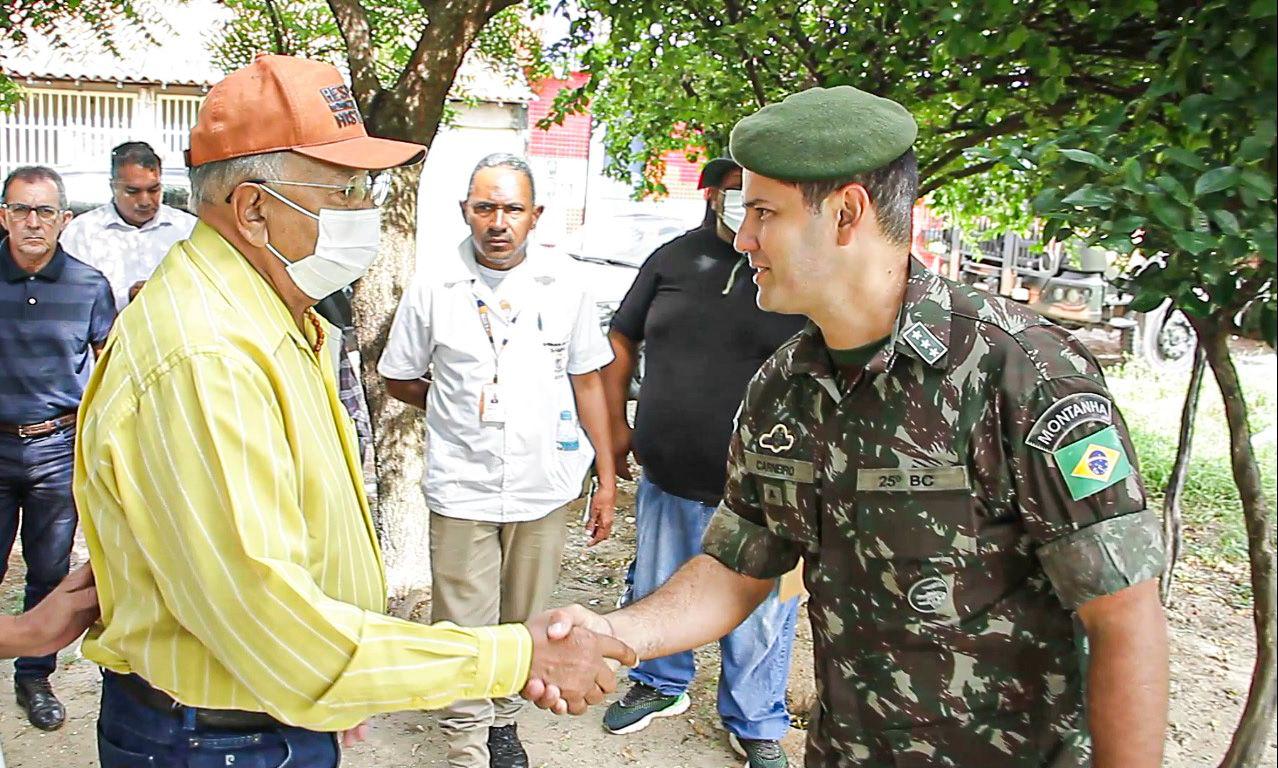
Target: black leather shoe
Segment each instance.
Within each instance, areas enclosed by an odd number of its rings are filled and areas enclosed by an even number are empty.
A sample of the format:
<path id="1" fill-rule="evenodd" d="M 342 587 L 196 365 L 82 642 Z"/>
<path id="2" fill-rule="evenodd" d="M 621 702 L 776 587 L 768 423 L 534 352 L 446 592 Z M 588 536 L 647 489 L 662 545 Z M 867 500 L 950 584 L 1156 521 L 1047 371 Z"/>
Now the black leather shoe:
<path id="1" fill-rule="evenodd" d="M 487 741 L 490 754 L 490 768 L 529 768 L 529 758 L 517 734 L 517 724 L 501 727 L 490 727 Z"/>
<path id="2" fill-rule="evenodd" d="M 63 727 L 65 720 L 65 708 L 53 692 L 48 679 L 14 680 L 16 703 L 26 711 L 30 723 L 37 728 L 46 731 L 53 731 Z"/>

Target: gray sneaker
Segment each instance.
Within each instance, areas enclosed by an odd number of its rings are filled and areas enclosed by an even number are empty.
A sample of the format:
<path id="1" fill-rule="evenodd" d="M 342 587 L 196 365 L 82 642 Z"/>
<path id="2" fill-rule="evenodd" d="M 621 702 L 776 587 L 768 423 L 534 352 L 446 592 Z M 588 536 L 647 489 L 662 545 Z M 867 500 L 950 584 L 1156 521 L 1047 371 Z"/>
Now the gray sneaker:
<path id="1" fill-rule="evenodd" d="M 787 756 L 778 741 L 741 739 L 735 734 L 730 733 L 729 738 L 730 744 L 735 752 L 747 760 L 743 768 L 788 768 L 789 764 Z"/>
<path id="2" fill-rule="evenodd" d="M 621 735 L 637 732 L 647 727 L 655 718 L 673 716 L 686 712 L 690 706 L 690 699 L 686 693 L 670 696 L 663 695 L 658 690 L 641 683 L 635 683 L 627 692 L 621 700 L 609 706 L 603 717 L 603 726 L 611 733 Z"/>

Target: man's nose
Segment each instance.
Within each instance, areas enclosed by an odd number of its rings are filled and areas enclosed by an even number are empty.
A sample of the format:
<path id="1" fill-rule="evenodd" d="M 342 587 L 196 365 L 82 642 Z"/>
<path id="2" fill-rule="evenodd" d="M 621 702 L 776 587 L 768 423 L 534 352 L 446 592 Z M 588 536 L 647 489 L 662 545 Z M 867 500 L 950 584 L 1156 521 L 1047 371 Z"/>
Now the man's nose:
<path id="1" fill-rule="evenodd" d="M 498 209 L 495 214 L 495 218 L 492 224 L 492 228 L 498 230 L 504 229 L 506 225 L 506 216 L 503 210 Z"/>

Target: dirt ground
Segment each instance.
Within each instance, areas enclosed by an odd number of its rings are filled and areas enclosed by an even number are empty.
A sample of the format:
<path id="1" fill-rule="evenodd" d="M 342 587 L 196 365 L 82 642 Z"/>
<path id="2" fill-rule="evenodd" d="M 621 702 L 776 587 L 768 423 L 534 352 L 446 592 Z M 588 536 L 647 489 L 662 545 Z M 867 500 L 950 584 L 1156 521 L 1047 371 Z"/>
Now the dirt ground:
<path id="1" fill-rule="evenodd" d="M 1172 634 L 1172 709 L 1166 764 L 1170 768 L 1200 768 L 1215 764 L 1223 753 L 1244 701 L 1254 656 L 1249 612 L 1240 603 L 1236 586 L 1247 578 L 1243 568 L 1212 569 L 1188 561 L 1178 573 L 1177 592 L 1170 614 Z M 521 715 L 520 728 L 534 765 L 543 768 L 595 767 L 726 768 L 739 765 L 714 714 L 717 650 L 708 648 L 698 653 L 701 672 L 692 690 L 693 706 L 684 716 L 659 721 L 641 733 L 626 737 L 610 736 L 601 729 L 598 710 L 579 718 L 555 718 L 530 708 Z M 0 736 L 10 768 L 87 768 L 97 765 L 94 735 L 99 679 L 96 667 L 72 650 L 65 652 L 53 682 L 68 709 L 68 724 L 59 732 L 43 733 L 29 726 L 13 700 L 10 673 L 0 674 Z M 593 550 L 585 550 L 579 529 L 573 530 L 555 603 L 578 602 L 597 608 L 610 608 L 621 592 L 622 573 L 635 544 L 630 494 L 624 492 L 619 502 L 617 536 Z M 432 714 L 403 713 L 374 719 L 369 741 L 345 753 L 343 765 L 352 768 L 421 768 L 445 766 L 443 741 Z M 23 565 L 17 552 L 0 591 L 5 605 L 12 605 L 20 594 Z M 796 674 L 810 675 L 810 635 L 804 631 L 796 648 Z M 798 766 L 803 732 L 792 730 L 788 745 Z M 1278 766 L 1278 746 L 1271 745 L 1264 766 Z M 82 546 L 75 555 L 77 562 L 86 557 Z"/>

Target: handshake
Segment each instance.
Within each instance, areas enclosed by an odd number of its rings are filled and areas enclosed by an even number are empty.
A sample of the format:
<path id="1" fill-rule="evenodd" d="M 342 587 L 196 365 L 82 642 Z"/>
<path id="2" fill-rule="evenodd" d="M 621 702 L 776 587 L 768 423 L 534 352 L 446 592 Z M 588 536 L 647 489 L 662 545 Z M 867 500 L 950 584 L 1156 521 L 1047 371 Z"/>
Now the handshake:
<path id="1" fill-rule="evenodd" d="M 621 666 L 635 666 L 639 661 L 636 651 L 617 637 L 609 620 L 578 605 L 543 612 L 528 620 L 525 625 L 532 636 L 533 648 L 528 680 L 520 695 L 542 708 L 560 714 L 582 715 L 590 705 L 597 704 L 616 688 L 616 670 Z"/>

